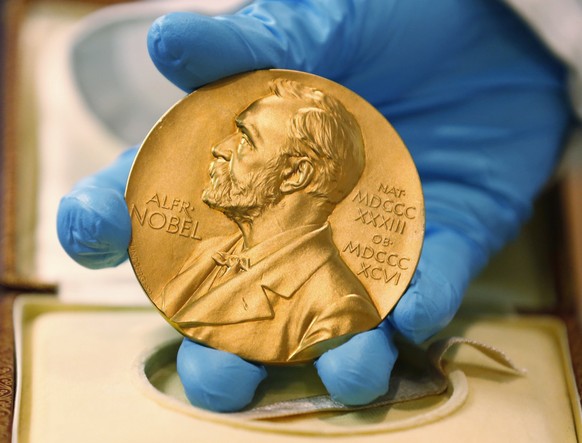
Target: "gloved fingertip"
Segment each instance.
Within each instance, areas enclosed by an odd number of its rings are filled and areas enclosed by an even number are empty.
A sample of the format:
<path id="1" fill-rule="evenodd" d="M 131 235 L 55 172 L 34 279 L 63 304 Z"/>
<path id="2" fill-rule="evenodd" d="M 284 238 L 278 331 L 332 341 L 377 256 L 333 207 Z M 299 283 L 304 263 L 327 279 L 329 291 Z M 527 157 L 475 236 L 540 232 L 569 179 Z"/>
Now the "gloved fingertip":
<path id="1" fill-rule="evenodd" d="M 461 299 L 451 284 L 434 270 L 434 273 L 424 272 L 414 285 L 409 287 L 392 312 L 389 317 L 389 321 L 397 331 L 409 340 L 417 344 L 421 343 L 445 327 L 453 317 L 457 310 Z"/>
<path id="2" fill-rule="evenodd" d="M 122 195 L 112 189 L 88 188 L 80 188 L 63 197 L 59 205 L 57 217 L 57 235 L 62 246 L 69 256 L 83 266 L 93 269 L 116 266 L 127 259 L 127 249 L 131 236 L 131 223 L 125 202 Z"/>
<path id="3" fill-rule="evenodd" d="M 174 12 L 158 18 L 151 26 L 148 34 L 147 45 L 150 56 L 154 64 L 162 74 L 177 86 L 184 90 L 189 92 L 204 84 L 228 74 L 224 72 L 225 66 L 236 63 L 236 57 L 232 56 L 228 57 L 229 63 L 225 65 L 225 46 L 228 54 L 229 37 L 230 33 L 213 18 L 189 12 Z M 233 42 L 232 52 L 236 52 L 236 46 Z"/>
<path id="4" fill-rule="evenodd" d="M 419 344 L 430 337 L 434 333 L 438 331 L 438 326 L 435 327 L 432 320 L 427 320 L 431 315 L 421 306 L 409 306 L 413 303 L 402 302 L 402 306 L 398 309 L 395 308 L 389 319 L 390 322 L 397 331 L 408 340 L 414 343 Z M 430 325 L 427 321 L 431 321 Z"/>
<path id="5" fill-rule="evenodd" d="M 166 65 L 175 67 L 180 65 L 181 61 L 180 52 L 180 45 L 176 45 L 174 34 L 171 26 L 166 26 L 165 24 L 172 13 L 158 18 L 154 21 L 150 27 L 147 38 L 147 44 L 149 53 L 156 64 Z"/>
<path id="6" fill-rule="evenodd" d="M 177 86 L 188 92 L 215 80 L 243 72 L 273 66 L 285 56 L 281 46 L 271 33 L 262 26 L 260 21 L 252 16 L 240 15 L 217 17 L 210 17 L 190 12 L 175 12 L 161 17 L 154 22 L 148 34 L 148 48 L 152 61 L 161 73 Z"/>
<path id="7" fill-rule="evenodd" d="M 189 340 L 185 339 L 180 347 L 177 358 L 177 370 L 183 385 L 188 400 L 195 406 L 218 412 L 228 412 L 240 410 L 250 403 L 258 386 L 267 375 L 265 368 L 248 362 L 233 354 L 205 347 Z"/>
<path id="8" fill-rule="evenodd" d="M 375 329 L 357 335 L 344 344 L 323 354 L 315 364 L 320 378 L 333 399 L 347 405 L 360 405 L 369 403 L 388 391 L 391 372 L 398 354 L 396 346 L 383 330 Z"/>

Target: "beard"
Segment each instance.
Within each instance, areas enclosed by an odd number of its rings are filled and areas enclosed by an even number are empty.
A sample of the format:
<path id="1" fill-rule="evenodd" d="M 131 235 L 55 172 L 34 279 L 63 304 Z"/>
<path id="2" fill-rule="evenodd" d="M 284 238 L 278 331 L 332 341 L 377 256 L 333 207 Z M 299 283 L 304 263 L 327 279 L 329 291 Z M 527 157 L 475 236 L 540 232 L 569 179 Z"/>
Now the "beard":
<path id="1" fill-rule="evenodd" d="M 202 199 L 209 207 L 224 213 L 230 219 L 236 222 L 251 222 L 267 208 L 276 204 L 281 200 L 282 194 L 279 189 L 281 182 L 281 174 L 283 167 L 281 158 L 269 164 L 262 170 L 248 177 L 246 183 L 241 183 L 232 175 L 228 163 L 215 161 L 211 162 L 210 171 L 211 182 L 210 186 L 204 189 Z"/>

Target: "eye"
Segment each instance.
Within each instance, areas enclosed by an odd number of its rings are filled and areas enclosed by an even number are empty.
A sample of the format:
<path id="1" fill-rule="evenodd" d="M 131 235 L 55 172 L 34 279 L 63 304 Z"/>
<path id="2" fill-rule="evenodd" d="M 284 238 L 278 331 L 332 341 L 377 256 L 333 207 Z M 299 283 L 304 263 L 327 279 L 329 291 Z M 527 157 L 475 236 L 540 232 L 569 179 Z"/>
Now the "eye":
<path id="1" fill-rule="evenodd" d="M 239 149 L 250 148 L 252 148 L 252 144 L 249 139 L 247 135 L 243 133 L 241 137 L 241 139 L 239 143 Z"/>

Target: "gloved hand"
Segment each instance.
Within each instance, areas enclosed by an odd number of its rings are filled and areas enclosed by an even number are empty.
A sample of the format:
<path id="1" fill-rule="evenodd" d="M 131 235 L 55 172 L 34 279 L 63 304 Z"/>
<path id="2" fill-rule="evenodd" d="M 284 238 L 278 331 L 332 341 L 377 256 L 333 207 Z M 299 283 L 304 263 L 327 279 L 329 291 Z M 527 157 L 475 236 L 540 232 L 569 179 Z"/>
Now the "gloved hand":
<path id="1" fill-rule="evenodd" d="M 484 266 L 489 256 L 512 237 L 531 210 L 532 201 L 552 171 L 570 117 L 562 69 L 520 20 L 500 3 L 489 0 L 319 0 L 258 1 L 234 15 L 212 18 L 186 13 L 172 13 L 157 20 L 150 29 L 148 45 L 153 62 L 166 77 L 186 92 L 227 75 L 254 69 L 274 67 L 302 70 L 328 77 L 354 90 L 376 106 L 401 134 L 415 161 L 423 183 L 426 207 L 426 237 L 419 265 L 410 287 L 386 321 L 378 329 L 359 334 L 345 344 L 322 355 L 316 364 L 320 377 L 333 398 L 347 404 L 367 403 L 386 391 L 397 352 L 392 341 L 394 330 L 419 343 L 447 325 L 457 310 L 469 280 Z M 80 263 L 92 267 L 115 265 L 125 258 L 129 232 L 129 217 L 121 199 L 130 153 L 110 169 L 79 185 L 63 200 L 59 214 L 59 236 L 65 249 Z M 178 356 L 178 370 L 191 402 L 213 410 L 235 410 L 247 404 L 265 374 L 263 369 L 226 353 L 205 348 L 185 340 Z"/>

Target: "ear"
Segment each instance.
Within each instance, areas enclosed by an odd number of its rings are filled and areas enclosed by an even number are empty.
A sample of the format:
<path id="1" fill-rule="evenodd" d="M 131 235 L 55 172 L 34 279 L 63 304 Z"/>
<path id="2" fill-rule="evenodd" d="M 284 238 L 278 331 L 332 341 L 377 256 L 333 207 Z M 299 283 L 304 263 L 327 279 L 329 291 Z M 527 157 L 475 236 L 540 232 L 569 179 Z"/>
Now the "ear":
<path id="1" fill-rule="evenodd" d="M 310 160 L 306 157 L 290 157 L 288 166 L 282 171 L 282 181 L 280 187 L 280 191 L 284 194 L 289 194 L 305 188 L 310 184 L 314 173 L 314 167 Z"/>

